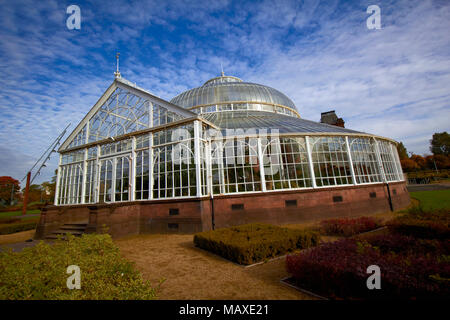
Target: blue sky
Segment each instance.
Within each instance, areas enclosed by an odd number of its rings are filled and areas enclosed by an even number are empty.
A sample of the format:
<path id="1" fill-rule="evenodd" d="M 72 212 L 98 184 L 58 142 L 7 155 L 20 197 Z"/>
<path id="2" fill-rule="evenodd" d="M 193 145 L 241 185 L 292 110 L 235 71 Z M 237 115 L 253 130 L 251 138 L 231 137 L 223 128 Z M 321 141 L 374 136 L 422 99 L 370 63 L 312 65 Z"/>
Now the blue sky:
<path id="1" fill-rule="evenodd" d="M 429 140 L 434 132 L 450 131 L 450 2 L 445 0 L 369 1 L 176 1 L 15 1 L 0 2 L 0 175 L 10 175 L 21 180 L 27 170 L 67 124 L 72 123 L 70 130 L 74 128 L 112 82 L 115 68 L 115 52 L 121 52 L 120 68 L 123 77 L 167 100 L 187 89 L 199 86 L 208 79 L 220 74 L 221 62 L 226 73 L 248 81 L 269 85 L 283 92 L 293 100 L 303 118 L 318 121 L 322 112 L 334 109 L 347 122 L 345 127 L 389 137 L 404 142 L 409 151 L 421 154 L 428 153 Z M 81 8 L 81 30 L 68 30 L 66 26 L 66 8 L 73 3 Z M 381 30 L 369 30 L 366 26 L 368 5 L 378 5 L 381 9 Z M 54 155 L 48 166 L 36 182 L 49 180 L 58 162 Z"/>

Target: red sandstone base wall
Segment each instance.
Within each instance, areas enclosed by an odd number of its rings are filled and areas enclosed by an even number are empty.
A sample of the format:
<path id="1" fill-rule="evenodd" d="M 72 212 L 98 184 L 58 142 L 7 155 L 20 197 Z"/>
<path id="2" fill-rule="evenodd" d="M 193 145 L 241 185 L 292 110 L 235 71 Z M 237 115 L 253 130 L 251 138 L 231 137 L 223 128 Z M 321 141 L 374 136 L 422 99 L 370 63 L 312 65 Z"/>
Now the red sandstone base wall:
<path id="1" fill-rule="evenodd" d="M 95 232 L 100 233 L 107 232 L 116 238 L 128 235 L 147 233 L 193 233 L 210 230 L 214 227 L 219 228 L 255 222 L 261 222 L 281 225 L 291 223 L 297 223 L 336 217 L 349 217 L 365 215 L 389 211 L 390 207 L 387 186 L 383 184 L 378 184 L 315 189 L 220 196 L 213 198 L 140 201 L 109 204 L 66 206 L 48 206 L 42 211 L 41 218 L 36 231 L 35 239 L 41 239 L 65 223 L 82 222 L 89 223 L 86 232 L 90 233 Z M 398 210 L 409 205 L 410 199 L 405 182 L 388 184 L 391 197 L 393 210 Z"/>
<path id="2" fill-rule="evenodd" d="M 52 232 L 57 230 L 61 226 L 66 223 L 79 223 L 88 222 L 89 218 L 89 209 L 85 206 L 58 206 L 51 205 L 44 207 L 41 211 L 40 219 L 36 229 L 35 235 L 35 239 L 41 239 Z"/>
<path id="3" fill-rule="evenodd" d="M 229 227 L 235 225 L 257 222 L 262 222 L 276 224 L 285 224 L 339 217 L 352 217 L 389 211 L 388 191 L 384 184 L 377 185 L 361 185 L 353 187 L 325 188 L 321 189 L 279 192 L 273 192 L 261 194 L 252 194 L 216 197 L 214 201 L 214 219 L 216 228 Z M 393 208 L 395 210 L 409 206 L 410 199 L 404 183 L 389 184 Z"/>

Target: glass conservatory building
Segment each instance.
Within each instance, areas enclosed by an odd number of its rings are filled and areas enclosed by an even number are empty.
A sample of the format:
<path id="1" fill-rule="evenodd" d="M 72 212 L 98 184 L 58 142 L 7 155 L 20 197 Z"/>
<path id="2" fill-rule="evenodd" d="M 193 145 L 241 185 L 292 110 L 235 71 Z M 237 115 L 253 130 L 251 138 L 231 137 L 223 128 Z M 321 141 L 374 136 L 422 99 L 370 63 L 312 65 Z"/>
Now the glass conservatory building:
<path id="1" fill-rule="evenodd" d="M 83 211 L 91 225 L 92 214 L 103 208 L 127 208 L 128 212 L 139 211 L 141 225 L 143 216 L 162 221 L 162 225 L 170 229 L 179 229 L 183 219 L 197 219 L 197 227 L 185 229 L 196 231 L 254 221 L 270 221 L 280 223 L 297 220 L 294 212 L 309 212 L 311 218 L 319 209 L 337 214 L 353 206 L 353 215 L 364 210 L 379 211 L 404 206 L 409 203 L 395 141 L 390 139 L 348 129 L 307 120 L 301 118 L 295 105 L 286 95 L 271 87 L 247 82 L 223 74 L 219 77 L 209 80 L 201 86 L 181 93 L 168 102 L 118 76 L 94 106 L 61 146 L 54 206 L 48 210 Z M 143 205 L 153 209 L 143 209 Z"/>

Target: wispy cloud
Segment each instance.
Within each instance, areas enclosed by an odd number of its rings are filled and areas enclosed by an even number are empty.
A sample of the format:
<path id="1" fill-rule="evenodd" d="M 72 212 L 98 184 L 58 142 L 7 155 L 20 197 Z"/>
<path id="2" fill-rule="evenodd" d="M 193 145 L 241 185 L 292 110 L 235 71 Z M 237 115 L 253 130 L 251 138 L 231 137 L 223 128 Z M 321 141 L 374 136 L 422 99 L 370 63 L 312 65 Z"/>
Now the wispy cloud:
<path id="1" fill-rule="evenodd" d="M 450 4 L 446 1 L 337 1 L 178 1 L 137 1 L 78 2 L 82 16 L 82 30 L 66 30 L 66 7 L 72 3 L 52 0 L 38 2 L 19 0 L 0 4 L 0 174 L 21 177 L 69 121 L 74 128 L 110 84 L 115 66 L 114 52 L 121 51 L 121 73 L 128 79 L 168 100 L 183 91 L 199 85 L 219 73 L 222 63 L 226 73 L 238 76 L 247 81 L 269 85 L 287 94 L 295 103 L 304 119 L 319 120 L 321 112 L 335 109 L 350 128 L 393 138 L 404 142 L 409 150 L 419 153 L 428 152 L 428 141 L 434 132 L 449 130 L 450 108 L 450 20 Z M 382 30 L 366 29 L 366 7 L 374 3 L 381 7 Z M 50 179 L 57 164 L 54 157 L 39 181 Z"/>

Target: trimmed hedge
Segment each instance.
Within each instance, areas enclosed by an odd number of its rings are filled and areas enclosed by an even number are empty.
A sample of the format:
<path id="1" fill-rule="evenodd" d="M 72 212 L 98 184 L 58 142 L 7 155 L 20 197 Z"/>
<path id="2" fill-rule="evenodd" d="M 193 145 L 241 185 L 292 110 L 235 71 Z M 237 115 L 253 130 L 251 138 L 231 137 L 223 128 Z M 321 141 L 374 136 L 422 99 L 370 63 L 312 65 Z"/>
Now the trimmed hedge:
<path id="1" fill-rule="evenodd" d="M 320 222 L 320 231 L 326 235 L 338 236 L 342 236 L 346 237 L 373 230 L 380 227 L 381 225 L 378 220 L 372 217 L 361 217 L 359 218 L 354 218 L 332 219 L 324 220 Z"/>
<path id="2" fill-rule="evenodd" d="M 95 234 L 87 235 L 77 238 L 68 234 L 68 241 L 59 241 L 51 245 L 41 242 L 34 247 L 26 248 L 19 252 L 14 252 L 10 249 L 0 252 L 0 300 L 28 300 L 32 299 L 63 300 L 132 299 L 155 299 L 159 287 L 153 288 L 148 281 L 143 280 L 141 274 L 137 271 L 132 263 L 121 257 L 119 249 L 113 242 L 110 236 L 105 234 L 99 235 Z M 80 267 L 81 275 L 81 289 L 68 290 L 66 283 L 69 276 L 66 268 L 71 265 L 76 265 Z"/>
<path id="3" fill-rule="evenodd" d="M 219 229 L 214 231 L 201 232 L 194 235 L 194 242 L 196 246 L 219 255 L 229 260 L 245 265 L 256 263 L 294 250 L 308 248 L 319 244 L 320 237 L 317 232 L 292 229 L 265 224 L 255 223 L 235 227 Z"/>
<path id="4" fill-rule="evenodd" d="M 30 220 L 26 221 L 0 225 L 0 235 L 10 234 L 23 231 L 31 230 L 36 228 L 38 221 L 38 220 L 31 221 Z"/>

